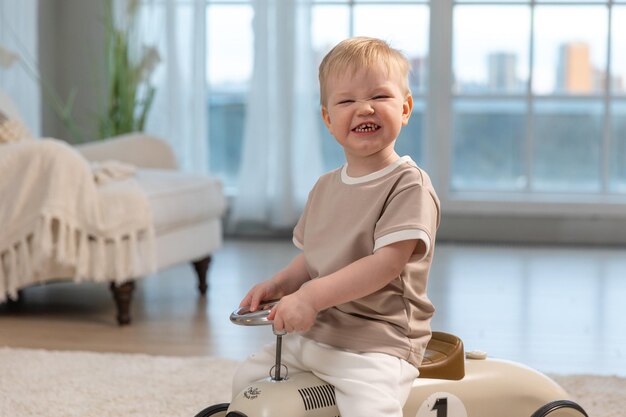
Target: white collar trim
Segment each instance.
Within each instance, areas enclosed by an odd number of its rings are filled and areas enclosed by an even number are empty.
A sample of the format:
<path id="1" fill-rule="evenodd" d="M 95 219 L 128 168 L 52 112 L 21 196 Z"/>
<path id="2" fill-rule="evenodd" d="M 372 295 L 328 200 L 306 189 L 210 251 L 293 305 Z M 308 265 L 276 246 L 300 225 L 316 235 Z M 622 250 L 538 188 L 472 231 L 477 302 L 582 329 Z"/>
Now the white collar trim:
<path id="1" fill-rule="evenodd" d="M 347 173 L 348 164 L 347 163 L 342 167 L 341 174 L 341 178 L 343 183 L 351 185 L 354 184 L 358 184 L 368 182 L 377 179 L 381 178 L 388 174 L 394 170 L 399 166 L 406 162 L 412 162 L 411 156 L 403 156 L 395 161 L 384 168 L 378 171 L 368 174 L 364 176 L 356 177 L 350 177 Z"/>

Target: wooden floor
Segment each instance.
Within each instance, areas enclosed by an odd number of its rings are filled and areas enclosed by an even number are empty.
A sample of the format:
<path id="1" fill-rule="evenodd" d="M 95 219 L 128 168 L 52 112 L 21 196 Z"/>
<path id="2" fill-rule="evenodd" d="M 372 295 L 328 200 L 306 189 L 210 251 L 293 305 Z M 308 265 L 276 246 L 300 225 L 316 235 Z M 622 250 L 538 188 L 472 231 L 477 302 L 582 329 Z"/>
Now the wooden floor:
<path id="1" fill-rule="evenodd" d="M 432 328 L 457 334 L 463 339 L 467 350 L 485 350 L 492 356 L 519 361 L 546 372 L 609 374 L 626 375 L 626 248 L 483 246 L 439 243 L 429 285 L 430 296 L 437 308 Z M 194 273 L 189 265 L 175 267 L 141 281 L 137 287 L 133 304 L 133 324 L 118 328 L 108 286 L 104 284 L 79 284 L 60 283 L 26 289 L 23 303 L 15 309 L 0 304 L 0 346 L 72 350 L 135 352 L 164 355 L 209 355 L 241 359 L 274 337 L 268 327 L 239 327 L 230 323 L 228 317 L 252 283 L 270 276 L 297 253 L 288 240 L 227 240 L 225 246 L 215 254 L 209 277 L 210 287 L 206 299 L 198 295 Z"/>

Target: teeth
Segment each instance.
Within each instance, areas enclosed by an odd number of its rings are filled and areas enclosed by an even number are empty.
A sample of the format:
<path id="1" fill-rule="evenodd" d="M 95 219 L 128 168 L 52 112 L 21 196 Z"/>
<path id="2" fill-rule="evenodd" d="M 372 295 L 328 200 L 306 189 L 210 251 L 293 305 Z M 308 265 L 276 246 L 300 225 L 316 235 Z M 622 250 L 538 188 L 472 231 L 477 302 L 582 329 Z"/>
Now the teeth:
<path id="1" fill-rule="evenodd" d="M 357 132 L 370 132 L 378 129 L 380 127 L 379 126 L 373 123 L 366 123 L 356 127 L 354 130 Z"/>

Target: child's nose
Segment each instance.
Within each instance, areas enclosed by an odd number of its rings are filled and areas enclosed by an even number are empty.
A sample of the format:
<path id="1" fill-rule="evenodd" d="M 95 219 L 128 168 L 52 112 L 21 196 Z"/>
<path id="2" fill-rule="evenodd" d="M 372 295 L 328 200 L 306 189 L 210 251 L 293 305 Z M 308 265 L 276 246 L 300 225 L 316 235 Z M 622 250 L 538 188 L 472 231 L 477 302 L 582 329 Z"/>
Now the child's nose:
<path id="1" fill-rule="evenodd" d="M 369 115 L 374 113 L 374 108 L 372 104 L 369 100 L 361 100 L 357 102 L 358 104 L 358 114 L 361 115 Z"/>

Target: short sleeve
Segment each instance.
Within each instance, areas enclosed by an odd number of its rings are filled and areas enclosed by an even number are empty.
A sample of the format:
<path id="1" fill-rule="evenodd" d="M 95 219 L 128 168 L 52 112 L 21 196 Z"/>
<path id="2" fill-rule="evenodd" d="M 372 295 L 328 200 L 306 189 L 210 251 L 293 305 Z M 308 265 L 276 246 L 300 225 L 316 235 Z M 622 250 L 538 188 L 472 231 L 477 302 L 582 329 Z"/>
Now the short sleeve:
<path id="1" fill-rule="evenodd" d="M 315 186 L 309 194 L 303 212 L 294 228 L 292 240 L 295 246 L 300 250 L 304 250 L 305 227 L 308 215 L 312 197 L 315 189 Z"/>
<path id="2" fill-rule="evenodd" d="M 411 185 L 401 189 L 390 196 L 379 219 L 376 224 L 374 234 L 374 252 L 380 248 L 396 242 L 415 239 L 419 241 L 414 253 L 420 259 L 424 258 L 430 251 L 433 245 L 440 218 L 439 207 L 439 202 L 434 192 L 422 185 Z"/>
<path id="3" fill-rule="evenodd" d="M 298 249 L 303 250 L 304 248 L 304 230 L 305 218 L 305 214 L 303 213 L 300 218 L 295 227 L 293 232 L 293 236 L 292 240 L 294 244 Z"/>

